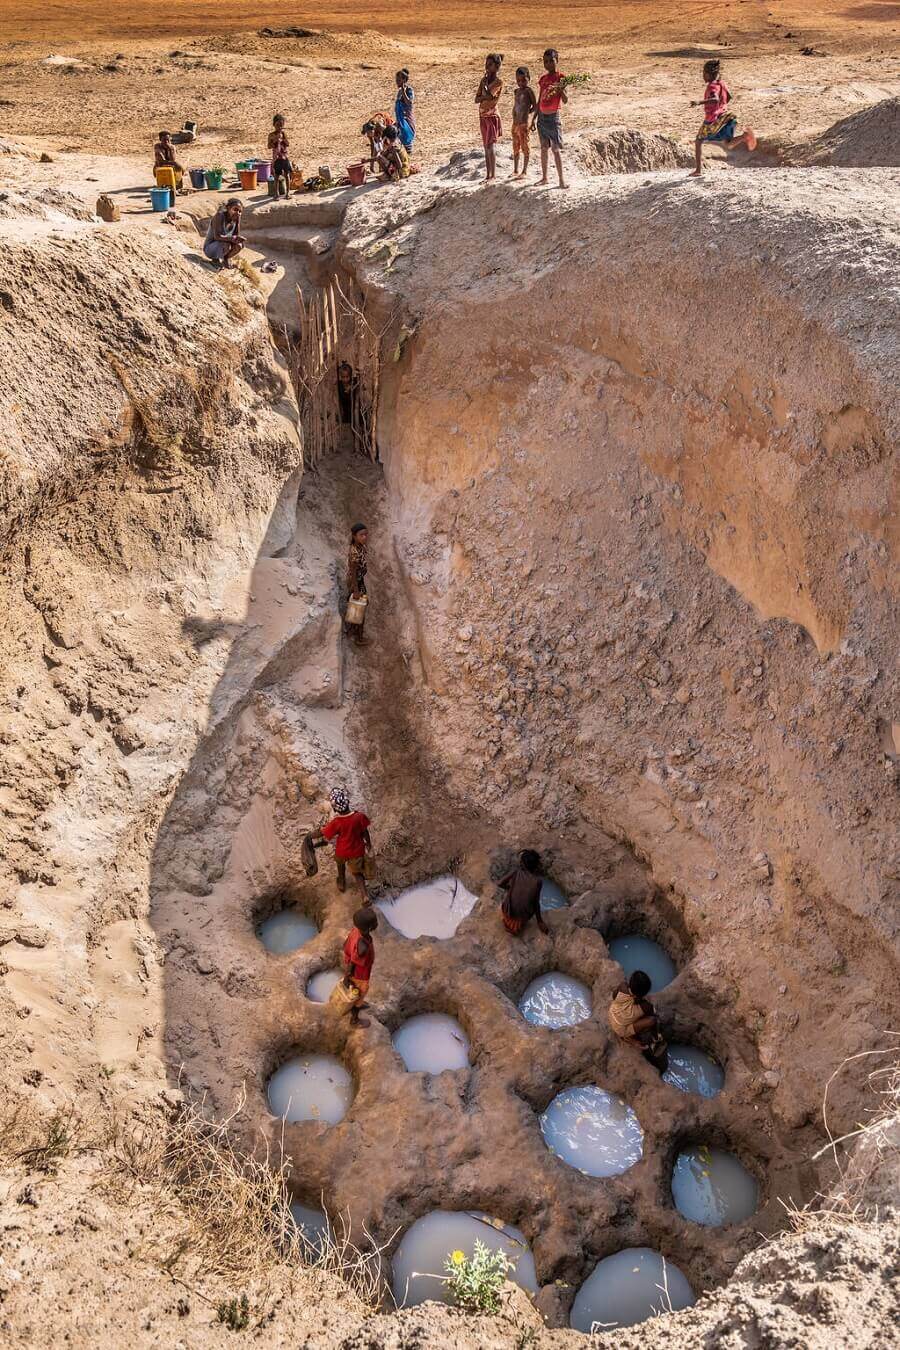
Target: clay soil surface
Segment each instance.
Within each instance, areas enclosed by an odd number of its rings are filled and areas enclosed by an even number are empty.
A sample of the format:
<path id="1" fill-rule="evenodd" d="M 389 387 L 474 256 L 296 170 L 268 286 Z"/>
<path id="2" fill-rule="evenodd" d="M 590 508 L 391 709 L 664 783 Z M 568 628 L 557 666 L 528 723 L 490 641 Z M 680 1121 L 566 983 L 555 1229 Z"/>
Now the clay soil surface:
<path id="1" fill-rule="evenodd" d="M 0 133 L 36 148 L 134 157 L 145 178 L 155 131 L 190 118 L 200 122 L 201 138 L 182 156 L 187 166 L 231 161 L 262 148 L 274 109 L 286 112 L 295 158 L 312 171 L 328 160 L 340 167 L 360 153 L 359 125 L 375 110 L 391 107 L 395 69 L 408 66 L 418 97 L 417 159 L 426 166 L 479 141 L 472 95 L 486 50 L 504 51 L 507 87 L 500 110 L 509 123 L 514 68 L 523 62 L 539 75 L 540 53 L 549 42 L 560 48 L 562 69 L 591 73 L 591 83 L 572 97 L 565 123 L 573 130 L 622 124 L 692 140 L 698 113 L 688 105 L 701 94 L 701 63 L 710 53 L 723 56 L 740 120 L 755 126 L 763 138 L 813 134 L 845 116 L 900 92 L 900 6 L 883 0 L 770 6 L 750 0 L 721 4 L 418 5 L 408 10 L 389 6 L 252 4 L 244 6 L 153 0 L 141 5 L 95 2 L 78 4 L 2 4 Z M 311 37 L 260 37 L 259 29 L 293 26 L 315 30 Z M 45 165 L 46 183 L 58 184 L 59 171 Z"/>

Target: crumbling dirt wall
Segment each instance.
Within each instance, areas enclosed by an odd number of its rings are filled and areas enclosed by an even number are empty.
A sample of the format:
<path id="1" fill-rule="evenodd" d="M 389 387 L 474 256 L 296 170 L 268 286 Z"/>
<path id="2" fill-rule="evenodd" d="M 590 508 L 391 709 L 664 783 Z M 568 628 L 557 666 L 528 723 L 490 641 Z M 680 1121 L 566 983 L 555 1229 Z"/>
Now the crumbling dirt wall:
<path id="1" fill-rule="evenodd" d="M 208 705 L 247 611 L 246 579 L 265 540 L 279 533 L 275 504 L 300 460 L 290 389 L 272 348 L 264 314 L 249 303 L 240 282 L 218 285 L 184 260 L 178 242 L 107 229 L 58 194 L 6 195 L 0 215 L 0 271 L 3 455 L 0 470 L 2 736 L 0 740 L 0 861 L 4 906 L 0 937 L 0 1061 L 13 1089 L 35 1090 L 45 1105 L 102 1088 L 101 1068 L 125 1091 L 155 1093 L 165 1081 L 160 1060 L 159 950 L 146 918 L 146 875 L 156 825 L 204 726 L 217 715 Z"/>
<path id="2" fill-rule="evenodd" d="M 895 1009 L 897 749 L 883 734 L 896 706 L 896 393 L 888 373 L 897 363 L 896 317 L 885 294 L 890 242 L 858 195 L 833 173 L 768 173 L 693 188 L 674 176 L 609 179 L 554 198 L 536 231 L 527 194 L 455 188 L 436 201 L 424 184 L 399 204 L 367 201 L 350 218 L 342 257 L 381 310 L 416 331 L 384 374 L 380 436 L 433 730 L 457 789 L 493 812 L 500 829 L 522 843 L 545 828 L 584 842 L 599 828 L 631 841 L 681 906 L 713 998 L 728 1002 L 754 1032 L 782 1124 L 796 1126 L 819 1115 L 823 1081 L 843 1057 L 879 1043 Z M 858 1086 L 849 1075 L 831 1108 L 852 1124 Z M 876 199 L 889 185 L 875 170 L 865 188 Z"/>

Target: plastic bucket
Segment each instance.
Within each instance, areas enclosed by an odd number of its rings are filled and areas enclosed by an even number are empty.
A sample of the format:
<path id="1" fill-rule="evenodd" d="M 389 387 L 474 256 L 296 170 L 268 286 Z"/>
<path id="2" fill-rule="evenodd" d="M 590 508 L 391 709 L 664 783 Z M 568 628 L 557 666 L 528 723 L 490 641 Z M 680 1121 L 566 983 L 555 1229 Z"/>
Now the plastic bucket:
<path id="1" fill-rule="evenodd" d="M 271 164 L 267 161 L 256 161 L 255 166 L 251 166 L 256 168 L 258 184 L 266 183 L 270 180 L 271 172 Z"/>
<path id="2" fill-rule="evenodd" d="M 365 180 L 366 169 L 364 163 L 358 162 L 347 167 L 347 174 L 350 180 L 351 185 L 355 186 L 359 186 L 363 184 Z"/>
<path id="3" fill-rule="evenodd" d="M 241 189 L 245 191 L 253 191 L 257 186 L 257 172 L 256 168 L 249 168 L 239 170 L 239 176 Z"/>
<path id="4" fill-rule="evenodd" d="M 239 175 L 241 171 L 252 167 L 252 161 L 241 161 L 235 163 L 235 172 Z"/>
<path id="5" fill-rule="evenodd" d="M 163 188 L 154 188 L 150 190 L 151 205 L 154 212 L 166 212 L 170 207 L 170 197 L 171 189 L 165 187 Z"/>
<path id="6" fill-rule="evenodd" d="M 363 623 L 366 616 L 366 610 L 368 601 L 367 596 L 363 595 L 357 598 L 350 598 L 346 609 L 345 618 L 346 623 L 353 625 L 357 625 Z"/>
<path id="7" fill-rule="evenodd" d="M 221 190 L 222 186 L 223 174 L 221 171 L 215 172 L 207 170 L 205 176 L 207 188 L 211 190 Z"/>
<path id="8" fill-rule="evenodd" d="M 206 185 L 206 174 L 204 169 L 200 168 L 189 169 L 189 173 L 192 186 L 195 189 L 203 189 Z"/>

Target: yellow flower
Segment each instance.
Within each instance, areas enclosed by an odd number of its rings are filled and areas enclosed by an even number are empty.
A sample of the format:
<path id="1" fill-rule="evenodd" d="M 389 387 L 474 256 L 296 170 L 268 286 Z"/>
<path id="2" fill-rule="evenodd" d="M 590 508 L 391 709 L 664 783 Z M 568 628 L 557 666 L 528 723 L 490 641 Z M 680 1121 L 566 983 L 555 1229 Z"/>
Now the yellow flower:
<path id="1" fill-rule="evenodd" d="M 458 1249 L 452 1252 L 450 1257 L 451 1261 L 454 1265 L 460 1265 L 464 1263 L 465 1259 L 465 1253 Z"/>

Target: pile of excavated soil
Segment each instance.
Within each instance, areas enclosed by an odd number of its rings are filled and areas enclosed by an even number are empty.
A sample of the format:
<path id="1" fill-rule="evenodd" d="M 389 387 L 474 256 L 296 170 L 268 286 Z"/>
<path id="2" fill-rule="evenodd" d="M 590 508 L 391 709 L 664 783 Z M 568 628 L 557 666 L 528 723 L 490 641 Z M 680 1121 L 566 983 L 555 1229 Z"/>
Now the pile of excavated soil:
<path id="1" fill-rule="evenodd" d="M 783 152 L 783 162 L 795 165 L 814 166 L 831 165 L 841 167 L 900 167 L 900 98 L 887 99 L 838 121 L 820 135 L 804 142 L 788 143 Z"/>

